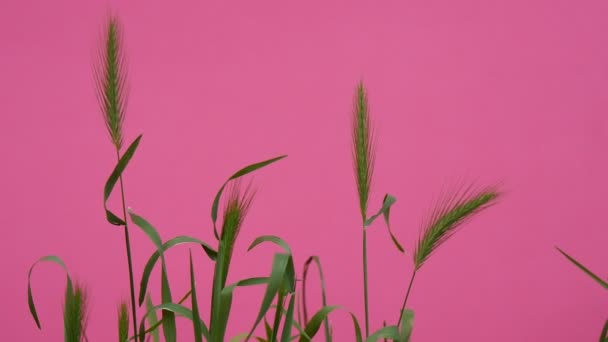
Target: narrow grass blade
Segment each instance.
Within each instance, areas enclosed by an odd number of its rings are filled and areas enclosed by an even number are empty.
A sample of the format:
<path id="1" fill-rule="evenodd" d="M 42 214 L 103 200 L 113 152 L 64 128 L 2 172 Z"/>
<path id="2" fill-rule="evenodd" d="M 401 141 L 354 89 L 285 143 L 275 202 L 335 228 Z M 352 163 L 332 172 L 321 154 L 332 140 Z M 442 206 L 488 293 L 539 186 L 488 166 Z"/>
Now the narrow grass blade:
<path id="1" fill-rule="evenodd" d="M 557 250 L 576 266 L 599 284 L 606 289 L 608 289 L 608 283 L 600 278 L 600 277 L 596 275 L 572 257 L 558 247 L 556 247 Z"/>
<path id="2" fill-rule="evenodd" d="M 414 313 L 413 311 L 405 308 L 401 315 L 402 317 L 400 324 L 399 330 L 400 338 L 400 342 L 409 342 L 411 334 L 413 329 Z"/>
<path id="3" fill-rule="evenodd" d="M 290 342 L 291 338 L 291 332 L 293 324 L 294 318 L 295 295 L 291 295 L 290 298 L 289 303 L 284 322 L 283 326 L 283 330 L 281 338 L 281 342 Z"/>
<path id="4" fill-rule="evenodd" d="M 339 306 L 325 306 L 318 311 L 311 319 L 306 325 L 305 329 L 306 335 L 311 338 L 315 336 L 319 329 L 322 323 L 327 317 L 331 312 L 339 308 Z M 301 336 L 299 341 L 302 342 L 311 341 L 307 337 Z"/>
<path id="5" fill-rule="evenodd" d="M 268 235 L 269 236 L 261 236 L 255 239 L 248 248 L 247 251 L 251 251 L 252 250 L 259 245 L 263 243 L 268 242 L 275 244 L 283 249 L 286 253 L 291 255 L 292 253 L 290 248 L 288 244 L 282 239 L 276 236 L 272 236 Z"/>
<path id="6" fill-rule="evenodd" d="M 441 199 L 430 215 L 422 230 L 414 255 L 415 270 L 418 270 L 438 247 L 448 240 L 465 222 L 477 214 L 496 203 L 501 194 L 495 189 L 491 187 L 481 190 L 476 190 L 471 186 L 465 186 Z"/>
<path id="7" fill-rule="evenodd" d="M 191 243 L 197 244 L 206 247 L 205 252 L 213 261 L 218 253 L 210 246 L 201 240 L 187 236 L 179 236 L 167 241 L 163 244 L 161 250 L 156 250 L 151 256 L 145 266 L 140 283 L 139 298 L 139 305 L 142 305 L 146 295 L 150 276 L 161 254 L 174 247 L 182 244 Z"/>
<path id="8" fill-rule="evenodd" d="M 302 284 L 302 296 L 304 315 L 304 324 L 308 324 L 308 315 L 306 301 L 306 285 L 309 267 L 312 262 L 316 264 L 319 274 L 321 287 L 322 303 L 323 307 L 327 306 L 325 280 L 321 264 L 319 257 L 315 256 L 310 256 L 307 260 L 304 265 L 303 269 Z M 331 342 L 332 338 L 328 318 L 324 322 L 325 338 L 327 342 Z"/>
<path id="9" fill-rule="evenodd" d="M 390 195 L 391 194 L 386 194 L 383 200 L 383 204 L 380 210 L 374 215 L 365 221 L 364 227 L 368 227 L 372 224 L 375 219 L 381 215 L 383 215 L 386 224 L 388 229 L 389 234 L 393 243 L 398 250 L 402 253 L 406 252 L 395 236 L 391 228 L 390 221 L 390 210 L 392 205 L 396 203 L 396 198 Z"/>
<path id="10" fill-rule="evenodd" d="M 87 297 L 86 292 L 80 284 L 75 284 L 72 290 L 71 286 L 66 286 L 66 291 L 64 305 L 64 334 L 65 342 L 81 342 L 85 341 L 85 335 L 87 320 Z"/>
<path id="11" fill-rule="evenodd" d="M 604 325 L 600 336 L 599 342 L 604 342 L 608 341 L 608 320 L 607 320 Z"/>
<path id="12" fill-rule="evenodd" d="M 277 305 L 275 308 L 275 316 L 273 326 L 271 332 L 270 342 L 276 342 L 278 337 L 279 329 L 280 324 L 283 313 L 285 299 L 287 295 L 284 290 L 280 290 L 278 294 L 277 301 Z"/>
<path id="13" fill-rule="evenodd" d="M 110 211 L 107 206 L 107 202 L 116 184 L 132 158 L 137 148 L 142 137 L 140 134 L 128 148 L 119 160 L 113 171 L 110 176 L 106 182 L 104 189 L 104 205 L 106 216 L 108 222 L 114 225 L 121 226 L 125 226 L 125 221 Z"/>
<path id="14" fill-rule="evenodd" d="M 272 328 L 268 322 L 265 316 L 264 318 L 264 327 L 266 335 L 266 341 L 271 341 L 272 336 L 273 332 L 272 333 Z"/>
<path id="15" fill-rule="evenodd" d="M 191 294 L 192 292 L 191 299 L 191 303 L 193 318 L 193 324 L 194 336 L 195 342 L 202 342 L 202 329 L 200 324 L 201 318 L 200 320 L 200 315 L 198 307 L 194 274 L 193 264 L 192 259 L 192 255 L 191 250 L 189 255 L 190 267 L 190 276 Z"/>
<path id="16" fill-rule="evenodd" d="M 123 302 L 119 305 L 118 314 L 118 330 L 119 342 L 127 342 L 128 338 L 129 318 L 130 320 L 128 306 L 127 302 Z"/>
<path id="17" fill-rule="evenodd" d="M 257 163 L 249 165 L 241 169 L 232 175 L 222 186 L 218 192 L 215 197 L 212 205 L 211 216 L 213 224 L 214 229 L 214 233 L 217 239 L 219 239 L 219 235 L 217 231 L 216 223 L 217 219 L 219 202 L 221 196 L 225 188 L 229 181 L 236 179 L 257 170 L 273 163 L 288 156 L 285 155 L 278 157 Z"/>
<path id="18" fill-rule="evenodd" d="M 160 325 L 160 324 L 157 313 L 156 312 L 153 308 L 154 306 L 151 299 L 151 296 L 148 294 L 146 297 L 146 311 L 150 313 L 148 317 L 148 322 L 150 327 L 156 327 Z M 153 341 L 156 342 L 160 342 L 160 338 L 159 333 L 157 329 L 155 329 L 150 332 L 152 336 Z"/>
<path id="19" fill-rule="evenodd" d="M 292 255 L 276 253 L 273 260 L 271 274 L 268 281 L 267 288 L 264 295 L 257 318 L 249 334 L 251 336 L 262 319 L 263 319 L 271 305 L 274 298 L 281 289 L 285 277 L 288 269 L 288 263 L 292 263 L 291 256 Z"/>
<path id="20" fill-rule="evenodd" d="M 375 342 L 379 340 L 384 338 L 401 342 L 400 339 L 399 330 L 397 326 L 388 326 L 380 329 L 375 332 L 368 337 L 365 341 L 366 342 Z"/>
<path id="21" fill-rule="evenodd" d="M 176 323 L 175 317 L 175 313 L 169 310 L 162 310 L 162 321 L 163 333 L 165 337 L 165 342 L 176 342 L 177 338 Z M 161 269 L 161 298 L 163 303 L 171 303 L 172 301 L 171 290 L 170 290 L 168 278 L 166 270 L 166 266 L 163 258 Z"/>
<path id="22" fill-rule="evenodd" d="M 165 303 L 155 306 L 145 314 L 140 323 L 140 331 L 142 332 L 146 331 L 145 328 L 145 322 L 147 317 L 151 312 L 160 310 L 165 311 L 169 311 L 177 315 L 188 319 L 192 321 L 193 319 L 193 315 L 191 310 L 182 305 L 174 303 Z M 207 327 L 203 321 L 200 321 L 203 336 L 206 340 L 210 340 L 209 331 Z M 140 342 L 143 342 L 145 338 L 145 335 L 140 333 L 139 340 L 140 338 Z M 136 338 L 135 337 L 131 337 L 130 341 Z"/>
<path id="23" fill-rule="evenodd" d="M 30 268 L 28 274 L 28 304 L 29 310 L 38 328 L 41 329 L 41 325 L 40 322 L 35 305 L 32 288 L 31 287 L 31 277 L 34 267 L 38 264 L 44 262 L 49 262 L 57 264 L 63 268 L 66 273 L 66 293 L 67 291 L 71 292 L 73 288 L 72 281 L 70 277 L 68 272 L 67 267 L 63 261 L 59 257 L 52 255 L 48 255 L 50 256 L 45 256 L 37 260 Z"/>

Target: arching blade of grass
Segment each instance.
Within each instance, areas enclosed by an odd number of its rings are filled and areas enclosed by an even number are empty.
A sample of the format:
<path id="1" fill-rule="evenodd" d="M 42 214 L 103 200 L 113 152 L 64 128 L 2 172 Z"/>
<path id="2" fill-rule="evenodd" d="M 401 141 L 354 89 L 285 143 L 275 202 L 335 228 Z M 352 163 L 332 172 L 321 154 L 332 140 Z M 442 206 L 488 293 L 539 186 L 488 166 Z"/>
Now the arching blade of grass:
<path id="1" fill-rule="evenodd" d="M 44 262 L 49 262 L 54 263 L 62 267 L 66 273 L 66 292 L 73 293 L 73 284 L 68 272 L 67 267 L 63 261 L 58 256 L 51 255 L 45 256 L 37 260 L 30 268 L 28 274 L 28 305 L 30 313 L 34 320 L 38 328 L 41 329 L 41 324 L 37 312 L 33 296 L 33 292 L 31 286 L 31 276 L 34 269 L 37 264 Z"/>
<path id="2" fill-rule="evenodd" d="M 608 283 L 592 272 L 579 262 L 558 247 L 555 248 L 572 263 L 585 273 L 599 284 L 606 289 L 608 289 Z"/>
<path id="3" fill-rule="evenodd" d="M 322 301 L 322 306 L 325 307 L 327 306 L 326 292 L 325 280 L 322 268 L 319 257 L 315 256 L 310 256 L 307 260 L 304 265 L 303 269 L 302 284 L 302 301 L 304 321 L 305 326 L 308 322 L 308 316 L 306 300 L 306 285 L 309 266 L 313 261 L 316 265 L 319 273 L 321 289 Z M 326 318 L 324 322 L 325 338 L 327 342 L 332 342 L 332 336 L 330 331 L 329 320 Z"/>
<path id="4" fill-rule="evenodd" d="M 218 192 L 215 197 L 212 205 L 211 216 L 213 224 L 215 237 L 219 240 L 219 235 L 217 231 L 216 223 L 217 219 L 219 202 L 221 196 L 227 184 L 232 180 L 234 180 L 252 172 L 271 164 L 284 158 L 288 156 L 286 155 L 281 156 L 264 161 L 246 166 L 235 173 L 224 183 Z"/>

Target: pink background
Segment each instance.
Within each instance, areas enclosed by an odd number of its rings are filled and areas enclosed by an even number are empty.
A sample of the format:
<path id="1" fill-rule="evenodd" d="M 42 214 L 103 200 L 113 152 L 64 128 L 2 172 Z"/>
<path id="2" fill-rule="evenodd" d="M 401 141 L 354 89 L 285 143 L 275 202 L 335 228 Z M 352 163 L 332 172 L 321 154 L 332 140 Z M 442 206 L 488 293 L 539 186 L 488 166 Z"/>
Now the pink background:
<path id="1" fill-rule="evenodd" d="M 467 177 L 483 183 L 503 180 L 507 194 L 500 204 L 473 221 L 438 252 L 419 273 L 409 305 L 416 311 L 414 341 L 595 341 L 606 318 L 607 293 L 562 258 L 553 247 L 558 244 L 601 275 L 606 273 L 606 200 L 608 193 L 606 153 L 608 100 L 608 1 L 464 1 L 415 0 L 387 2 L 317 1 L 168 2 L 4 1 L 0 5 L 0 106 L 3 118 L 0 129 L 3 249 L 1 287 L 3 339 L 9 341 L 62 341 L 61 298 L 64 277 L 56 266 L 44 265 L 34 274 L 33 285 L 44 330 L 38 332 L 26 308 L 27 267 L 43 254 L 58 254 L 66 260 L 74 278 L 86 282 L 91 296 L 90 339 L 95 342 L 116 340 L 116 308 L 120 299 L 128 297 L 127 272 L 122 232 L 104 221 L 101 190 L 115 160 L 94 96 L 91 66 L 104 18 L 111 7 L 123 18 L 130 65 L 131 93 L 125 134 L 128 141 L 145 132 L 137 155 L 125 175 L 128 204 L 156 225 L 164 239 L 188 233 L 213 243 L 209 214 L 213 196 L 225 178 L 241 166 L 285 153 L 290 157 L 254 176 L 258 194 L 239 241 L 230 280 L 268 274 L 273 247 L 245 253 L 246 246 L 259 234 L 280 234 L 292 245 L 299 270 L 308 254 L 320 255 L 327 275 L 329 302 L 350 308 L 363 320 L 359 216 L 349 146 L 351 99 L 357 80 L 365 79 L 379 138 L 375 182 L 370 207 L 375 211 L 386 191 L 399 198 L 392 214 L 397 236 L 411 251 L 424 213 L 442 185 Z M 370 234 L 370 293 L 372 327 L 396 320 L 411 268 L 411 257 L 397 254 L 380 222 Z M 238 291 L 229 336 L 250 328 L 261 298 L 260 288 Z M 187 246 L 169 252 L 169 270 L 175 297 L 187 291 Z M 208 307 L 212 266 L 200 252 L 195 257 L 202 307 Z M 154 247 L 141 232 L 133 230 L 137 278 Z M 344 312 L 332 315 L 336 341 L 352 341 L 350 317 Z M 191 340 L 191 327 L 182 319 L 180 340 Z M 158 295 L 159 276 L 155 272 L 153 291 Z M 312 305 L 317 306 L 316 276 Z"/>

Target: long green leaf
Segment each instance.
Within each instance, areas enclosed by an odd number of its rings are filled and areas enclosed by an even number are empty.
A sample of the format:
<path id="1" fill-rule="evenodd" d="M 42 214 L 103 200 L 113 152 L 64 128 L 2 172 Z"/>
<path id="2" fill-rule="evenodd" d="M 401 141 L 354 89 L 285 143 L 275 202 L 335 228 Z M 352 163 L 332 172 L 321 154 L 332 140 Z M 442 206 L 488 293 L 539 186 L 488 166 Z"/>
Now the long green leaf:
<path id="1" fill-rule="evenodd" d="M 294 321 L 294 317 L 295 295 L 291 295 L 283 326 L 283 332 L 281 338 L 281 342 L 289 342 L 291 338 L 291 334 L 292 326 Z"/>
<path id="2" fill-rule="evenodd" d="M 158 316 L 155 310 L 153 310 L 154 306 L 151 299 L 149 293 L 146 297 L 146 311 L 149 312 L 148 321 L 150 327 L 149 329 L 154 327 L 155 328 L 149 332 L 152 334 L 153 342 L 160 342 L 160 338 L 159 333 L 157 329 L 154 329 L 162 324 L 159 321 Z"/>
<path id="3" fill-rule="evenodd" d="M 147 292 L 148 283 L 152 272 L 160 256 L 161 252 L 163 253 L 176 246 L 187 243 L 192 243 L 201 245 L 210 259 L 215 260 L 217 253 L 214 249 L 201 240 L 187 236 L 178 236 L 162 244 L 161 251 L 157 250 L 152 254 L 145 266 L 140 284 L 139 297 L 139 303 L 141 306 Z"/>
<path id="4" fill-rule="evenodd" d="M 279 157 L 278 157 L 257 163 L 249 165 L 241 169 L 235 173 L 223 184 L 218 192 L 215 197 L 212 205 L 211 216 L 213 224 L 214 229 L 214 233 L 217 239 L 219 239 L 219 235 L 217 231 L 216 223 L 217 219 L 219 202 L 221 195 L 229 181 L 233 180 L 264 167 L 284 158 L 288 156 L 284 155 Z"/>
<path id="5" fill-rule="evenodd" d="M 251 337 L 257 326 L 261 321 L 270 307 L 274 298 L 281 288 L 289 262 L 291 261 L 291 255 L 277 253 L 274 257 L 272 265 L 272 270 L 268 282 L 264 297 L 263 298 L 258 315 L 254 324 L 249 334 Z"/>
<path id="6" fill-rule="evenodd" d="M 200 315 L 198 307 L 194 274 L 193 264 L 192 259 L 192 255 L 191 250 L 189 255 L 190 265 L 190 273 L 191 289 L 192 293 L 191 298 L 191 303 L 193 318 L 193 322 L 194 336 L 195 342 L 202 342 L 202 329 L 200 324 L 201 318 L 200 320 Z"/>
<path id="7" fill-rule="evenodd" d="M 395 204 L 396 198 L 389 194 L 386 194 L 383 200 L 383 204 L 381 208 L 378 212 L 364 222 L 364 227 L 369 227 L 375 220 L 375 219 L 381 215 L 383 215 L 386 224 L 388 229 L 389 234 L 393 243 L 398 250 L 403 253 L 406 252 L 395 236 L 391 228 L 390 221 L 390 212 L 391 206 Z"/>
<path id="8" fill-rule="evenodd" d="M 121 226 L 125 226 L 125 221 L 110 211 L 107 206 L 107 202 L 117 182 L 121 176 L 134 154 L 137 148 L 142 137 L 140 134 L 135 140 L 128 148 L 122 156 L 118 162 L 110 176 L 106 182 L 104 189 L 104 205 L 106 216 L 108 222 L 114 225 Z"/>
<path id="9" fill-rule="evenodd" d="M 72 292 L 73 290 L 72 280 L 71 279 L 68 272 L 67 267 L 63 261 L 57 256 L 53 255 L 49 255 L 41 258 L 36 261 L 30 268 L 28 274 L 28 302 L 29 310 L 38 328 L 41 329 L 40 321 L 38 316 L 33 297 L 33 292 L 31 286 L 31 276 L 34 268 L 38 263 L 45 262 L 49 262 L 57 264 L 63 268 L 66 273 L 66 292 Z"/>
<path id="10" fill-rule="evenodd" d="M 608 283 L 600 278 L 572 257 L 558 247 L 556 247 L 557 250 L 576 266 L 599 284 L 606 289 L 608 289 Z"/>

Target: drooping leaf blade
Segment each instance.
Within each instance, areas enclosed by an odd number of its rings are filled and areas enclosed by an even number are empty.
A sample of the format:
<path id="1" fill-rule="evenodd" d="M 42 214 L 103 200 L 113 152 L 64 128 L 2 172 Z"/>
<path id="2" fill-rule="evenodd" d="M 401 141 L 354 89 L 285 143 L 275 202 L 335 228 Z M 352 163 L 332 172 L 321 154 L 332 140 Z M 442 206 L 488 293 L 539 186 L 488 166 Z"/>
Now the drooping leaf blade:
<path id="1" fill-rule="evenodd" d="M 193 264 L 192 259 L 192 255 L 191 250 L 189 255 L 190 267 L 190 276 L 191 294 L 192 292 L 191 299 L 191 303 L 193 318 L 193 324 L 194 336 L 195 342 L 202 342 L 202 329 L 200 323 L 201 320 L 199 311 L 198 306 L 196 290 Z"/>
<path id="2" fill-rule="evenodd" d="M 284 158 L 288 156 L 284 155 L 278 157 L 267 160 L 246 166 L 235 173 L 223 184 L 218 192 L 215 197 L 212 205 L 211 216 L 213 224 L 214 229 L 214 233 L 217 239 L 219 239 L 219 235 L 217 231 L 216 223 L 217 219 L 219 202 L 221 196 L 225 188 L 229 181 L 236 179 L 271 164 Z"/>
<path id="3" fill-rule="evenodd" d="M 62 260 L 57 256 L 53 255 L 49 255 L 41 258 L 36 261 L 30 268 L 28 274 L 28 305 L 30 313 L 34 320 L 38 328 L 41 329 L 41 324 L 37 312 L 33 296 L 33 292 L 31 286 L 31 277 L 34 267 L 38 264 L 44 262 L 49 262 L 54 263 L 62 267 L 66 273 L 66 292 L 72 291 L 73 287 L 72 281 L 69 275 L 67 267 L 63 260 Z"/>
<path id="4" fill-rule="evenodd" d="M 364 222 L 364 227 L 369 227 L 375 220 L 375 219 L 381 215 L 383 216 L 388 229 L 389 234 L 393 243 L 398 250 L 402 253 L 406 252 L 397 239 L 393 232 L 391 228 L 390 221 L 390 210 L 392 206 L 396 203 L 396 198 L 389 194 L 386 194 L 383 200 L 383 204 L 381 208 L 378 212 Z"/>

